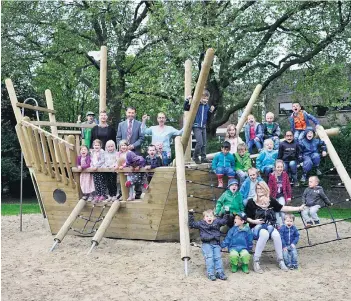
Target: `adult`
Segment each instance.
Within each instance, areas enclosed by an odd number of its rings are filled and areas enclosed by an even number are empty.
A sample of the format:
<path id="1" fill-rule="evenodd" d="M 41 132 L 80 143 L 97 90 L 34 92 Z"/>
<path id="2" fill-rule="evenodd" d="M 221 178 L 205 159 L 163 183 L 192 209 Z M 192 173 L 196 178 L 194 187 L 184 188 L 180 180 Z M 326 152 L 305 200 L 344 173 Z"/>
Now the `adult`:
<path id="1" fill-rule="evenodd" d="M 136 109 L 133 107 L 127 107 L 126 112 L 126 120 L 118 124 L 116 140 L 117 140 L 117 146 L 121 140 L 126 140 L 128 144 L 128 150 L 133 152 L 138 155 L 141 155 L 141 146 L 144 140 L 144 135 L 141 130 L 142 123 L 135 119 L 136 115 Z M 135 199 L 140 199 L 142 192 L 142 188 L 140 184 L 135 184 Z"/>
<path id="2" fill-rule="evenodd" d="M 119 145 L 120 140 L 126 140 L 128 144 L 128 150 L 132 151 L 138 155 L 141 155 L 141 146 L 144 139 L 144 135 L 141 130 L 142 122 L 135 120 L 136 114 L 136 109 L 133 107 L 127 107 L 126 112 L 126 120 L 118 124 L 116 140 L 117 140 L 117 145 Z"/>
<path id="3" fill-rule="evenodd" d="M 174 136 L 182 135 L 184 129 L 178 130 L 173 127 L 165 125 L 166 121 L 166 116 L 164 112 L 159 112 L 157 116 L 157 120 L 158 124 L 157 126 L 146 127 L 146 120 L 148 119 L 148 115 L 143 115 L 142 120 L 142 133 L 146 135 L 152 135 L 152 140 L 151 144 L 156 145 L 162 143 L 163 147 L 162 156 L 162 162 L 166 167 L 170 163 L 171 155 L 170 139 Z"/>
<path id="4" fill-rule="evenodd" d="M 89 147 L 90 147 L 91 143 L 91 140 L 92 128 L 82 128 L 81 135 L 82 140 L 84 141 L 83 144 Z M 89 124 L 94 125 L 99 123 L 94 120 L 95 116 L 94 112 L 90 111 L 89 110 L 86 114 L 86 121 L 81 124 Z M 80 121 L 80 117 L 79 115 L 79 119 Z"/>
<path id="5" fill-rule="evenodd" d="M 283 259 L 282 244 L 281 238 L 279 232 L 275 227 L 276 219 L 275 212 L 288 212 L 301 211 L 304 209 L 304 205 L 299 207 L 285 206 L 281 205 L 278 201 L 270 196 L 270 191 L 268 185 L 263 181 L 256 183 L 256 196 L 248 200 L 245 210 L 250 227 L 257 242 L 255 250 L 253 268 L 256 273 L 264 273 L 260 266 L 260 258 L 263 250 L 269 238 L 273 239 L 273 242 L 280 270 L 288 271 Z"/>
<path id="6" fill-rule="evenodd" d="M 94 147 L 93 146 L 93 142 L 95 139 L 99 139 L 102 143 L 102 149 L 105 149 L 105 145 L 107 141 L 112 140 L 116 143 L 116 133 L 115 129 L 107 124 L 108 115 L 107 115 L 106 111 L 101 111 L 99 115 L 99 124 L 97 125 L 92 129 L 91 136 L 90 148 Z"/>

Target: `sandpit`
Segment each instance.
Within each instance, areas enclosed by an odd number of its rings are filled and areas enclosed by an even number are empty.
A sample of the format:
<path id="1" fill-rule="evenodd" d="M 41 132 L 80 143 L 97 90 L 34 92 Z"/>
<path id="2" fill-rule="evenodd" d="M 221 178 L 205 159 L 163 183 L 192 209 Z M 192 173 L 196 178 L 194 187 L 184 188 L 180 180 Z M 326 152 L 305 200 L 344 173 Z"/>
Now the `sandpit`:
<path id="1" fill-rule="evenodd" d="M 219 300 L 296 300 L 350 300 L 351 261 L 350 259 L 351 239 L 299 250 L 300 270 L 284 272 L 277 268 L 273 252 L 263 254 L 262 263 L 265 273 L 259 276 L 252 271 L 247 275 L 240 273 L 233 274 L 229 272 L 227 254 L 222 255 L 229 280 L 210 282 L 205 276 L 204 261 L 199 248 L 193 246 L 189 277 L 184 277 L 183 264 L 180 259 L 180 243 L 160 243 L 140 241 L 103 239 L 101 244 L 88 257 L 86 254 L 90 246 L 90 238 L 67 236 L 59 247 L 52 253 L 48 252 L 53 242 L 53 238 L 47 228 L 41 215 L 25 215 L 23 221 L 23 232 L 19 232 L 19 216 L 2 217 L 2 300 L 48 300 L 52 301 L 97 300 L 209 300 L 215 298 Z M 313 244 L 336 238 L 334 225 L 311 229 L 310 234 Z M 339 222 L 338 226 L 341 237 L 351 236 L 351 223 Z M 300 245 L 306 245 L 306 237 L 303 230 Z"/>

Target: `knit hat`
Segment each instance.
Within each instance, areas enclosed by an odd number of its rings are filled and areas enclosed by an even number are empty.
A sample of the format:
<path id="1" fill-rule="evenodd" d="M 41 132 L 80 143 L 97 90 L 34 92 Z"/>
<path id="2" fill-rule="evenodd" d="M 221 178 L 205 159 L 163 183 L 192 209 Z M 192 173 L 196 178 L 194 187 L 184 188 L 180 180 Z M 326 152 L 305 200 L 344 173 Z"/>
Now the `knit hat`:
<path id="1" fill-rule="evenodd" d="M 91 115 L 95 116 L 94 112 L 90 111 L 89 110 L 86 114 L 86 117 L 90 115 Z"/>
<path id="2" fill-rule="evenodd" d="M 245 223 L 247 220 L 247 215 L 243 212 L 238 212 L 240 213 L 235 214 L 241 218 L 241 221 L 242 219 Z"/>
<path id="3" fill-rule="evenodd" d="M 238 180 L 234 179 L 230 179 L 228 182 L 227 188 L 228 188 L 232 185 L 234 184 L 238 185 Z"/>

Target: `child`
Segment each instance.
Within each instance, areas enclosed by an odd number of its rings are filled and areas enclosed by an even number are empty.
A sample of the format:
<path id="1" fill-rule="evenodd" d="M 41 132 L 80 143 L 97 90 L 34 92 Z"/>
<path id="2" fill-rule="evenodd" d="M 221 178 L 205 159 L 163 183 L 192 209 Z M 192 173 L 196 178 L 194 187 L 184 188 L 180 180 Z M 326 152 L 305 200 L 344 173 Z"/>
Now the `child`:
<path id="1" fill-rule="evenodd" d="M 236 134 L 236 127 L 234 124 L 230 124 L 229 126 L 228 124 L 226 135 L 224 140 L 229 142 L 231 146 L 230 151 L 230 153 L 234 155 L 237 151 L 237 148 L 239 144 L 243 143 L 242 139 Z"/>
<path id="2" fill-rule="evenodd" d="M 279 147 L 278 156 L 277 158 L 283 160 L 284 164 L 284 168 L 285 170 L 293 180 L 294 186 L 299 186 L 299 184 L 297 178 L 297 166 L 299 158 L 300 149 L 297 140 L 295 140 L 293 136 L 293 132 L 289 131 L 287 131 L 285 135 L 285 140 L 280 143 Z"/>
<path id="3" fill-rule="evenodd" d="M 221 188 L 223 187 L 223 176 L 226 175 L 228 176 L 228 180 L 234 178 L 235 174 L 235 159 L 233 155 L 229 153 L 230 147 L 230 143 L 226 141 L 224 141 L 221 148 L 221 152 L 215 155 L 212 162 L 212 170 L 214 170 L 217 176 L 218 180 L 218 187 Z"/>
<path id="4" fill-rule="evenodd" d="M 248 121 L 245 126 L 245 135 L 246 143 L 248 146 L 249 153 L 252 154 L 253 152 L 253 146 L 256 146 L 258 152 L 260 152 L 262 148 L 263 136 L 263 128 L 261 123 L 256 122 L 255 117 L 252 115 L 248 115 Z"/>
<path id="5" fill-rule="evenodd" d="M 117 168 L 117 154 L 115 142 L 112 140 L 110 140 L 106 142 L 104 155 L 104 162 L 103 167 L 106 168 Z M 108 191 L 109 193 L 108 200 L 114 201 L 117 200 L 117 175 L 114 171 L 109 173 L 104 173 Z"/>
<path id="6" fill-rule="evenodd" d="M 145 170 L 146 169 L 153 169 L 162 166 L 162 159 L 158 156 L 156 154 L 156 149 L 155 145 L 152 145 L 152 144 L 148 146 L 148 155 L 145 160 L 146 162 Z M 152 172 L 146 174 L 148 183 L 150 184 L 152 177 L 154 173 Z"/>
<path id="7" fill-rule="evenodd" d="M 231 266 L 231 271 L 234 273 L 238 271 L 238 264 L 241 260 L 241 268 L 244 273 L 249 273 L 249 269 L 248 267 L 250 260 L 251 254 L 248 252 L 252 250 L 253 242 L 253 236 L 250 228 L 246 225 L 247 217 L 245 213 L 241 212 L 235 216 L 234 222 L 234 226 L 229 231 L 221 245 L 222 248 L 228 247 L 229 255 Z"/>
<path id="8" fill-rule="evenodd" d="M 237 149 L 237 153 L 233 154 L 235 155 L 235 169 L 241 185 L 242 185 L 245 179 L 247 178 L 248 174 L 248 169 L 252 167 L 252 163 L 249 152 L 247 150 L 246 144 L 244 143 L 240 143 Z"/>
<path id="9" fill-rule="evenodd" d="M 256 195 L 255 188 L 257 183 L 264 180 L 260 176 L 259 178 L 259 173 L 257 169 L 252 167 L 248 169 L 248 178 L 246 178 L 242 185 L 240 189 L 240 193 L 242 194 L 243 201 L 243 205 L 246 206 L 248 199 L 252 198 Z"/>
<path id="10" fill-rule="evenodd" d="M 292 194 L 291 187 L 288 174 L 284 170 L 284 162 L 278 159 L 275 163 L 274 172 L 269 175 L 268 186 L 270 190 L 270 196 L 276 199 L 280 204 L 284 206 L 291 201 Z M 284 214 L 281 210 L 280 212 L 276 212 L 277 225 L 278 229 L 282 224 L 284 219 Z"/>
<path id="11" fill-rule="evenodd" d="M 117 161 L 117 168 L 115 169 L 119 169 L 121 170 L 125 167 L 126 163 L 126 157 L 128 150 L 128 141 L 123 139 L 119 141 L 119 150 L 116 155 Z M 116 198 L 118 201 L 122 196 L 122 192 L 120 189 Z"/>
<path id="12" fill-rule="evenodd" d="M 266 115 L 266 122 L 263 123 L 263 126 L 264 140 L 268 139 L 272 139 L 274 143 L 274 149 L 277 150 L 279 146 L 280 141 L 279 138 L 281 131 L 278 123 L 274 122 L 274 115 L 272 112 L 268 112 Z"/>
<path id="13" fill-rule="evenodd" d="M 143 173 L 133 172 L 133 173 L 128 174 L 126 184 L 125 182 L 126 187 L 130 188 L 128 201 L 131 201 L 135 199 L 134 188 L 135 184 L 143 184 L 146 189 L 147 185 L 147 184 L 144 179 L 145 178 Z M 137 155 L 133 152 L 132 151 L 128 151 L 126 157 L 126 161 L 125 166 L 128 167 L 132 167 L 134 171 L 138 171 L 140 168 L 145 167 L 145 161 L 143 157 Z"/>
<path id="14" fill-rule="evenodd" d="M 259 154 L 256 161 L 256 167 L 261 171 L 267 176 L 273 171 L 275 160 L 276 160 L 278 155 L 278 151 L 274 149 L 274 145 L 273 140 L 269 139 L 268 139 L 264 141 L 264 148 Z"/>
<path id="15" fill-rule="evenodd" d="M 235 179 L 230 179 L 228 182 L 227 190 L 223 193 L 217 201 L 216 206 L 214 213 L 216 215 L 223 215 L 226 210 L 224 208 L 228 209 L 231 214 L 236 214 L 236 213 L 244 211 L 244 207 L 243 205 L 241 193 L 238 190 L 238 181 Z"/>
<path id="16" fill-rule="evenodd" d="M 305 209 L 302 212 L 302 217 L 307 227 L 313 226 L 313 221 L 315 225 L 321 224 L 319 218 L 317 214 L 318 210 L 321 208 L 320 201 L 322 201 L 328 206 L 333 205 L 325 194 L 323 188 L 320 186 L 318 186 L 319 182 L 319 178 L 316 176 L 311 176 L 309 179 L 309 187 L 305 189 L 305 190 L 302 196 L 302 199 L 305 205 Z"/>
<path id="17" fill-rule="evenodd" d="M 91 173 L 87 172 L 88 173 L 81 173 L 80 176 L 80 185 L 83 195 L 82 199 L 90 201 L 92 200 L 92 195 L 91 195 L 95 190 L 94 182 L 93 177 Z M 79 170 L 82 170 L 90 167 L 91 163 L 91 159 L 89 153 L 88 147 L 86 145 L 82 145 L 80 149 L 80 156 L 78 156 L 77 161 L 77 166 Z"/>
<path id="18" fill-rule="evenodd" d="M 170 162 L 171 158 L 171 154 L 169 153 L 168 155 L 166 151 L 163 151 L 163 143 L 161 142 L 156 142 L 155 145 L 156 152 L 156 156 L 161 158 L 163 167 L 164 166 L 168 166 Z"/>
<path id="19" fill-rule="evenodd" d="M 214 282 L 217 278 L 225 281 L 228 277 L 224 274 L 223 265 L 221 257 L 220 236 L 220 227 L 227 224 L 228 218 L 227 214 L 222 218 L 216 218 L 213 214 L 213 210 L 207 210 L 203 212 L 204 219 L 196 222 L 194 219 L 194 212 L 192 208 L 189 212 L 189 227 L 195 229 L 200 229 L 200 236 L 202 243 L 202 252 L 204 256 L 206 264 L 207 274 L 208 278 Z"/>
<path id="20" fill-rule="evenodd" d="M 84 142 L 83 144 L 87 146 L 89 149 L 89 147 L 91 144 L 91 136 L 92 128 L 82 128 L 81 137 L 82 138 Z M 86 113 L 86 117 L 87 121 L 82 123 L 84 124 L 88 124 L 95 125 L 96 123 L 96 121 L 94 119 L 95 115 L 93 112 L 89 111 Z"/>
<path id="21" fill-rule="evenodd" d="M 319 147 L 322 151 L 322 155 L 324 158 L 327 154 L 326 150 L 327 150 L 326 146 L 324 142 L 318 138 L 314 138 L 314 131 L 312 128 L 306 129 L 306 137 L 299 142 L 300 148 L 300 155 L 303 160 L 303 174 L 301 178 L 301 182 L 305 182 L 307 174 L 315 165 L 317 176 L 322 174 L 319 168 L 320 160 Z"/>
<path id="22" fill-rule="evenodd" d="M 196 144 L 193 155 L 193 159 L 196 164 L 205 163 L 209 163 L 206 157 L 206 144 L 207 140 L 206 135 L 206 125 L 207 121 L 212 113 L 214 112 L 215 108 L 214 106 L 209 107 L 208 102 L 210 95 L 209 90 L 204 90 L 202 95 L 193 126 L 193 131 L 196 140 Z M 185 101 L 184 107 L 185 112 L 190 110 L 190 102 L 192 98 L 190 95 Z M 201 155 L 201 162 L 199 159 L 199 155 Z"/>
<path id="23" fill-rule="evenodd" d="M 102 148 L 102 143 L 99 139 L 95 139 L 93 142 L 93 148 L 91 151 L 91 167 L 93 170 L 97 170 L 97 168 L 101 168 L 103 166 L 104 162 L 104 151 Z M 95 172 L 93 174 L 94 185 L 95 185 L 97 195 L 94 199 L 95 202 L 101 202 L 105 200 L 106 198 L 106 191 L 107 189 L 105 180 L 104 175 L 103 173 Z"/>
<path id="24" fill-rule="evenodd" d="M 299 240 L 299 233 L 297 229 L 294 224 L 295 218 L 294 214 L 286 214 L 284 220 L 284 224 L 279 230 L 282 242 L 283 254 L 284 261 L 287 267 L 291 269 L 298 269 L 298 258 L 296 246 Z"/>
<path id="25" fill-rule="evenodd" d="M 319 124 L 318 120 L 312 115 L 303 110 L 301 110 L 301 107 L 299 103 L 294 103 L 293 102 L 292 107 L 293 112 L 289 118 L 290 125 L 291 127 L 291 131 L 293 132 L 295 140 L 300 141 L 304 138 L 306 127 L 310 126 L 310 121 L 312 121 L 315 125 Z"/>

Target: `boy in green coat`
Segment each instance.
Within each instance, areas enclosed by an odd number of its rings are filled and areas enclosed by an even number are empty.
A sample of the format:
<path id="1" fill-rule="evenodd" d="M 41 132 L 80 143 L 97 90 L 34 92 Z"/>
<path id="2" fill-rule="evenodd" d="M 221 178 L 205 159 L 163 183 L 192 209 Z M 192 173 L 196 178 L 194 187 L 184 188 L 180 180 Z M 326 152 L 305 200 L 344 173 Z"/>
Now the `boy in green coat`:
<path id="1" fill-rule="evenodd" d="M 227 189 L 221 196 L 217 201 L 215 211 L 215 215 L 221 215 L 225 213 L 225 208 L 228 207 L 228 212 L 229 210 L 231 214 L 235 214 L 239 212 L 243 212 L 244 208 L 242 200 L 242 196 L 240 192 L 238 190 L 238 181 L 235 179 L 230 179 L 228 183 Z"/>
<path id="2" fill-rule="evenodd" d="M 235 167 L 237 175 L 238 176 L 240 181 L 240 185 L 242 184 L 248 175 L 248 169 L 252 167 L 252 162 L 250 157 L 250 153 L 247 150 L 246 144 L 244 143 L 243 143 L 238 145 L 237 149 L 237 153 L 233 154 L 235 155 Z"/>

